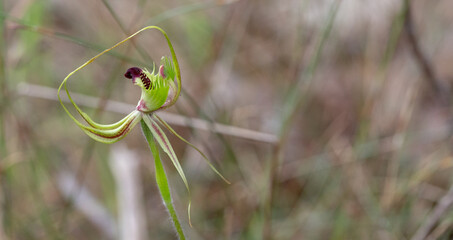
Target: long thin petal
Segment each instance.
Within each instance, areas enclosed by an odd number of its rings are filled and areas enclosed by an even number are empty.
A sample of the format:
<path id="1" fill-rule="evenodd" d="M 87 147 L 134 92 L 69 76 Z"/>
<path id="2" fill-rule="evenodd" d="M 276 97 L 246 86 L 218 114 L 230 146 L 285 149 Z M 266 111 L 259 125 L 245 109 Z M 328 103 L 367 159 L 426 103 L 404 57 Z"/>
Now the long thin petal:
<path id="1" fill-rule="evenodd" d="M 168 140 L 167 136 L 165 134 L 156 122 L 152 119 L 150 115 L 146 114 L 143 114 L 143 121 L 144 121 L 162 149 L 168 156 L 175 167 L 185 186 L 189 195 L 189 204 L 187 208 L 187 212 L 189 216 L 189 223 L 192 227 L 192 222 L 190 218 L 190 207 L 192 204 L 190 193 L 189 184 L 186 177 L 173 148 Z"/>
<path id="2" fill-rule="evenodd" d="M 188 191 L 190 192 L 187 180 L 177 157 L 166 135 L 165 134 L 156 122 L 147 114 L 143 114 L 143 119 L 151 131 L 155 139 L 156 139 L 160 146 L 169 157 L 178 172 L 182 179 Z"/>
<path id="3" fill-rule="evenodd" d="M 157 184 L 163 200 L 169 212 L 172 219 L 177 233 L 180 240 L 184 240 L 185 238 L 183 231 L 174 207 L 171 195 L 170 187 L 169 186 L 167 177 L 160 158 L 159 151 L 157 147 L 155 139 L 149 128 L 145 122 L 141 120 L 142 129 L 149 146 L 154 158 Z"/>
<path id="4" fill-rule="evenodd" d="M 167 128 L 170 132 L 176 136 L 181 140 L 197 151 L 203 157 L 205 161 L 213 171 L 227 183 L 230 184 L 230 182 L 215 168 L 204 153 L 195 146 L 178 134 L 171 126 L 158 116 L 155 114 L 152 116 L 156 119 Z"/>
<path id="5" fill-rule="evenodd" d="M 190 212 L 191 204 L 191 199 L 189 185 L 183 170 L 175 153 L 167 137 L 157 123 L 152 119 L 150 115 L 146 114 L 143 114 L 143 119 L 146 124 L 150 130 L 160 146 L 163 150 L 169 157 L 179 174 L 185 185 L 189 195 L 188 213 L 189 221 L 190 226 L 191 224 L 191 216 Z"/>

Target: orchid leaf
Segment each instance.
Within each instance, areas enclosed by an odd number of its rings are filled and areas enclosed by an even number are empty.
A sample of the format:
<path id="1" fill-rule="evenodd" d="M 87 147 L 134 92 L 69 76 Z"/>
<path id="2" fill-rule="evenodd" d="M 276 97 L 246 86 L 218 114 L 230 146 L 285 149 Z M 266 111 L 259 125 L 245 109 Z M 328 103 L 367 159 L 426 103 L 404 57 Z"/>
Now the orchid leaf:
<path id="1" fill-rule="evenodd" d="M 149 146 L 154 158 L 155 167 L 156 175 L 156 181 L 162 198 L 169 212 L 174 225 L 178 236 L 180 240 L 184 240 L 186 239 L 174 207 L 169 186 L 167 177 L 160 158 L 159 153 L 155 139 L 148 126 L 142 119 L 141 126 L 146 139 L 148 142 Z"/>
<path id="2" fill-rule="evenodd" d="M 217 170 L 209 160 L 205 154 L 195 146 L 178 134 L 171 126 L 158 116 L 157 115 L 153 115 L 154 118 L 156 119 L 163 125 L 173 134 L 179 138 L 179 139 L 187 144 L 194 149 L 203 157 L 205 161 L 213 171 L 227 183 L 230 184 L 230 182 Z"/>

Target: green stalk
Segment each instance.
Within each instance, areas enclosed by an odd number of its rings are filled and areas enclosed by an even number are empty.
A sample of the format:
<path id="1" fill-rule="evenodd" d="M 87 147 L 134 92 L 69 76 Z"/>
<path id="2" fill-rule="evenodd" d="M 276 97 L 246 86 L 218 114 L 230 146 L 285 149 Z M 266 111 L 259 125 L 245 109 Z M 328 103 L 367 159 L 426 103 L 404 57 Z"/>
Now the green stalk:
<path id="1" fill-rule="evenodd" d="M 184 240 L 186 239 L 172 202 L 171 194 L 169 186 L 167 177 L 161 161 L 160 159 L 159 152 L 156 142 L 150 130 L 145 122 L 141 119 L 141 124 L 142 130 L 148 143 L 154 158 L 156 179 L 159 190 L 162 198 L 173 222 L 175 228 L 178 236 L 180 240 Z"/>

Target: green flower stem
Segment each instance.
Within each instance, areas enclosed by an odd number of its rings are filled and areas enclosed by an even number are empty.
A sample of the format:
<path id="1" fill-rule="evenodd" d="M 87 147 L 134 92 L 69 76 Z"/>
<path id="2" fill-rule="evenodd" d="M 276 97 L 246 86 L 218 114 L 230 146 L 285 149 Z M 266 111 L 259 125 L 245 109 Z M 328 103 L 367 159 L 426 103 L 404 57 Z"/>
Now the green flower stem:
<path id="1" fill-rule="evenodd" d="M 177 233 L 180 240 L 184 240 L 186 239 L 180 223 L 173 205 L 169 186 L 167 177 L 161 161 L 160 159 L 159 152 L 156 142 L 147 124 L 141 119 L 141 124 L 142 130 L 148 143 L 154 158 L 156 177 L 157 184 L 163 200 L 172 220 Z"/>

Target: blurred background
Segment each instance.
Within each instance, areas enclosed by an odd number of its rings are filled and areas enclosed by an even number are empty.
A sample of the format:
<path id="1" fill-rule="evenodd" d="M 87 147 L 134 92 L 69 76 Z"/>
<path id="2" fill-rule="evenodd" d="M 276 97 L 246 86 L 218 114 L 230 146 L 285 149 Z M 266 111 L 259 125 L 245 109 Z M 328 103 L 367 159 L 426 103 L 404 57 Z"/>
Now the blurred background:
<path id="1" fill-rule="evenodd" d="M 453 239 L 453 192 L 450 188 L 453 170 L 451 147 L 453 111 L 450 86 L 453 79 L 453 2 L 448 0 L 423 1 L 419 0 L 207 0 L 203 1 L 87 0 L 2 0 L 0 6 L 0 240 L 31 239 L 177 239 L 156 187 L 152 156 L 138 126 L 121 142 L 109 146 L 91 140 L 71 121 L 57 101 L 56 89 L 67 74 L 95 55 L 144 26 L 157 25 L 165 29 L 173 43 L 182 71 L 183 93 L 175 106 L 159 114 L 181 135 L 203 150 L 218 169 L 232 184 L 226 184 L 213 173 L 198 154 L 174 136 L 169 136 L 188 178 L 191 189 L 193 228 L 189 226 L 186 212 L 189 196 L 169 159 L 163 157 L 176 207 L 189 239 Z M 141 91 L 122 75 L 131 66 L 152 68 L 153 62 L 171 54 L 159 31 L 147 31 L 78 72 L 70 79 L 68 85 L 82 109 L 99 122 L 112 124 L 134 109 Z"/>

